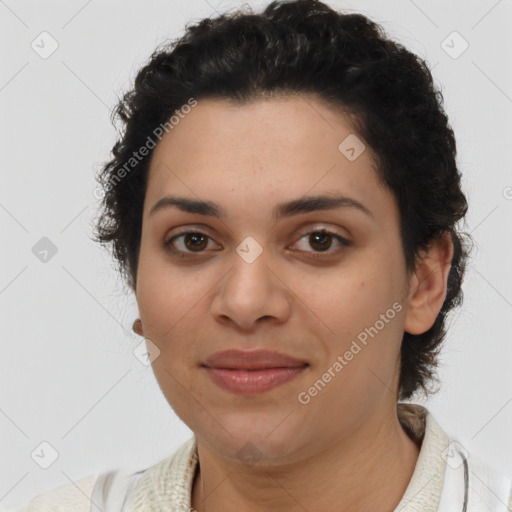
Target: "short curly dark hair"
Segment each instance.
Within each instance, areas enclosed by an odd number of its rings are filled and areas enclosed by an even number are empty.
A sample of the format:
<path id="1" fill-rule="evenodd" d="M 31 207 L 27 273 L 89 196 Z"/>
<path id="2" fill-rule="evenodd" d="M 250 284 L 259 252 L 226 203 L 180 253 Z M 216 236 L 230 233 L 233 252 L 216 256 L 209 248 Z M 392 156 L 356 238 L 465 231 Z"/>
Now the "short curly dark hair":
<path id="1" fill-rule="evenodd" d="M 437 377 L 438 354 L 446 333 L 445 319 L 448 312 L 462 303 L 462 282 L 469 251 L 470 235 L 456 229 L 456 223 L 465 216 L 468 206 L 461 188 L 460 175 L 456 163 L 456 142 L 443 107 L 443 95 L 436 88 L 426 62 L 386 36 L 382 27 L 361 14 L 337 12 L 321 2 L 313 0 L 273 1 L 257 15 L 246 4 L 233 12 L 188 24 L 182 37 L 157 48 L 136 76 L 133 88 L 122 97 L 112 113 L 112 122 L 119 118 L 124 128 L 112 150 L 113 158 L 105 163 L 97 177 L 104 193 L 94 241 L 111 245 L 120 273 L 131 288 L 135 288 L 142 224 L 142 215 L 152 148 L 134 164 L 134 154 L 139 148 L 148 147 L 156 128 L 161 127 L 192 98 L 228 99 L 240 104 L 269 95 L 311 93 L 351 116 L 358 135 L 372 148 L 377 160 L 379 180 L 393 192 L 400 210 L 402 243 L 408 274 L 412 272 L 420 254 L 436 238 L 449 232 L 454 246 L 454 253 L 448 278 L 446 298 L 434 324 L 423 334 L 415 335 L 405 332 L 402 340 L 398 399 L 408 399 L 420 388 L 427 395 L 433 391 L 429 386 Z"/>

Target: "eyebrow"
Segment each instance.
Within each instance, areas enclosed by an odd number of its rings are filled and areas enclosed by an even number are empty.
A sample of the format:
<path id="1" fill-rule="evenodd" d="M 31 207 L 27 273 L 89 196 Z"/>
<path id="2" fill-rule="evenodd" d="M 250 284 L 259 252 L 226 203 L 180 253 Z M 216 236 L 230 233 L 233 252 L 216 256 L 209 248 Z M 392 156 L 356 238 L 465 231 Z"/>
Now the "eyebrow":
<path id="1" fill-rule="evenodd" d="M 305 196 L 276 205 L 273 211 L 273 218 L 277 220 L 299 214 L 321 210 L 325 210 L 344 207 L 348 207 L 357 209 L 373 219 L 374 217 L 371 211 L 359 201 L 344 195 L 325 194 L 314 196 Z M 189 213 L 215 217 L 221 219 L 227 217 L 226 211 L 216 203 L 209 201 L 198 200 L 186 197 L 170 196 L 166 196 L 155 202 L 148 215 L 152 215 L 161 210 L 171 207 L 175 207 L 182 211 Z"/>

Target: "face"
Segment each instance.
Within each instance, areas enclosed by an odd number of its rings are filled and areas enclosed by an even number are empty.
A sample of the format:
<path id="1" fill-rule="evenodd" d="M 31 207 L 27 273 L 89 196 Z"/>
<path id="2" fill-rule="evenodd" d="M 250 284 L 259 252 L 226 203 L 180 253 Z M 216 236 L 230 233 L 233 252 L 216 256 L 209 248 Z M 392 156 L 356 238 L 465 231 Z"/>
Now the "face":
<path id="1" fill-rule="evenodd" d="M 382 420 L 386 411 L 395 412 L 400 344 L 403 336 L 408 284 L 400 237 L 399 212 L 391 192 L 378 182 L 372 150 L 363 147 L 348 119 L 313 96 L 261 99 L 238 107 L 222 100 L 202 100 L 163 137 L 153 153 L 145 202 L 136 293 L 145 338 L 161 351 L 151 364 L 158 382 L 171 407 L 196 435 L 199 442 L 228 457 L 238 457 L 239 451 L 251 442 L 267 460 L 292 462 L 328 447 L 365 425 Z M 228 389 L 218 384 L 214 371 L 205 368 L 206 360 L 215 353 L 230 349 L 249 351 L 267 349 L 288 355 L 305 364 L 298 369 L 276 370 L 275 380 L 289 374 L 293 377 L 270 389 L 262 387 Z M 161 199 L 171 196 L 216 204 L 218 216 L 209 211 L 179 207 Z M 341 204 L 301 203 L 306 196 L 349 197 Z M 262 370 L 260 383 L 271 378 L 268 370 Z M 298 201 L 295 208 L 278 208 L 284 204 Z"/>

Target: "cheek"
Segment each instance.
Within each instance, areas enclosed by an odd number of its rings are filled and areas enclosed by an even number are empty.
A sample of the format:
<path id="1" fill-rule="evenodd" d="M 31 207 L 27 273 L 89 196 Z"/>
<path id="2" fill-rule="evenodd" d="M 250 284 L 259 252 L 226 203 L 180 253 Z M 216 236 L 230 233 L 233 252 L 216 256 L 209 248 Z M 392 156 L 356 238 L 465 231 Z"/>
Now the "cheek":
<path id="1" fill-rule="evenodd" d="M 150 254 L 147 258 L 142 252 L 139 266 L 136 298 L 144 327 L 144 332 L 153 336 L 162 342 L 173 333 L 175 326 L 187 321 L 188 317 L 193 316 L 202 306 L 201 299 L 211 286 L 204 272 L 195 272 L 190 269 L 185 270 L 174 267 L 168 263 L 164 262 L 162 258 Z"/>
<path id="2" fill-rule="evenodd" d="M 376 283 L 374 278 L 363 269 L 359 270 L 353 268 L 341 269 L 334 273 L 319 279 L 315 276 L 307 276 L 301 275 L 295 288 L 298 299 L 297 306 L 304 308 L 310 319 L 318 324 L 318 333 L 320 337 L 327 336 L 331 343 L 340 344 L 366 327 L 371 320 L 372 324 L 378 316 L 382 305 L 387 299 L 381 295 L 382 289 L 386 287 Z"/>
<path id="3" fill-rule="evenodd" d="M 365 381 L 368 386 L 372 377 L 370 369 L 387 381 L 394 372 L 403 331 L 400 297 L 397 293 L 399 283 L 393 282 L 394 274 L 391 267 L 372 265 L 366 262 L 357 268 L 353 267 L 346 271 L 341 270 L 326 280 L 302 279 L 297 295 L 306 306 L 305 310 L 309 318 L 318 325 L 316 332 L 319 341 L 323 346 L 328 358 L 321 366 L 320 373 L 325 372 L 324 363 L 329 367 L 340 357 L 347 353 L 349 361 L 343 371 L 344 377 L 337 381 L 346 379 L 358 387 Z"/>
<path id="4" fill-rule="evenodd" d="M 137 295 L 137 301 L 144 329 L 144 336 L 149 339 L 158 347 L 160 354 L 152 363 L 154 373 L 161 388 L 169 401 L 187 400 L 187 393 L 181 397 L 184 387 L 190 394 L 199 393 L 196 382 L 190 377 L 196 369 L 204 350 L 197 341 L 207 339 L 203 331 L 207 324 L 205 320 L 208 315 L 208 298 L 204 295 L 215 285 L 215 280 L 208 279 L 207 272 L 176 270 L 167 265 L 159 267 L 147 260 L 141 262 Z"/>

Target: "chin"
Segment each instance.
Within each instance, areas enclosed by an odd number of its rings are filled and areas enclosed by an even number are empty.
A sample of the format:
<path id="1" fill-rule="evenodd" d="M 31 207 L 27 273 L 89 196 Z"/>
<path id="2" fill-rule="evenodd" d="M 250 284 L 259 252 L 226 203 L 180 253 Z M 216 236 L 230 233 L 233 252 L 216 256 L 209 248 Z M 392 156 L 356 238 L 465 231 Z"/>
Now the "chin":
<path id="1" fill-rule="evenodd" d="M 240 413 L 217 418 L 222 427 L 217 424 L 214 433 L 210 430 L 196 435 L 218 453 L 230 458 L 242 460 L 248 459 L 253 461 L 261 459 L 271 464 L 273 460 L 283 462 L 287 459 L 291 460 L 299 448 L 300 439 L 298 435 L 299 431 L 304 429 L 292 421 L 284 420 L 283 415 L 262 417 L 261 413 L 253 413 L 245 415 Z"/>

